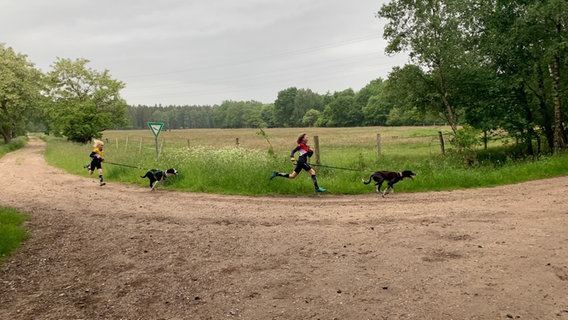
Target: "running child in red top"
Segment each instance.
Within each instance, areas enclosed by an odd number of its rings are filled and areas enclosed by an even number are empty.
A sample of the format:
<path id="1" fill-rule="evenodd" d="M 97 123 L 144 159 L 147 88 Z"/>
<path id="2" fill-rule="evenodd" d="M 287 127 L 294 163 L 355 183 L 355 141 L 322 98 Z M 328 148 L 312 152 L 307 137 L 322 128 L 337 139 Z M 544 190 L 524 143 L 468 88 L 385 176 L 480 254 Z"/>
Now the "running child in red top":
<path id="1" fill-rule="evenodd" d="M 278 171 L 274 171 L 270 177 L 270 181 L 271 180 L 276 177 L 283 177 L 293 179 L 297 177 L 299 173 L 303 170 L 307 171 L 311 176 L 312 181 L 314 185 L 316 192 L 325 192 L 326 189 L 319 187 L 317 182 L 316 175 L 316 171 L 310 166 L 307 159 L 313 155 L 313 150 L 307 145 L 308 141 L 308 135 L 305 133 L 303 133 L 298 136 L 297 141 L 297 146 L 291 151 L 290 158 L 291 162 L 296 162 L 296 167 L 292 173 L 279 173 Z M 297 162 L 294 155 L 298 152 L 299 156 Z"/>

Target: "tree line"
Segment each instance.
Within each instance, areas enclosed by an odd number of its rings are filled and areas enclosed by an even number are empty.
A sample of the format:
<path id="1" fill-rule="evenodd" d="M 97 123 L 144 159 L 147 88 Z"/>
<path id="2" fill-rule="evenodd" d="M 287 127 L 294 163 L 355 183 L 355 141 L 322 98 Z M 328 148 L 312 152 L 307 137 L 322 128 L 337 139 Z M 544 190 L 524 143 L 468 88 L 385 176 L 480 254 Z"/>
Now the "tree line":
<path id="1" fill-rule="evenodd" d="M 143 105 L 129 106 L 127 112 L 130 119 L 130 124 L 122 129 L 146 129 L 148 122 L 163 122 L 166 129 L 217 128 L 241 128 L 304 127 L 393 126 L 398 125 L 429 125 L 446 123 L 438 112 L 420 112 L 414 109 L 407 110 L 393 105 L 375 106 L 374 103 L 385 85 L 385 81 L 378 79 L 372 81 L 357 93 L 351 89 L 333 93 L 319 94 L 307 89 L 300 89 L 293 87 L 280 91 L 274 103 L 266 104 L 256 101 L 224 101 L 220 105 L 206 106 L 164 106 L 160 105 L 148 106 Z"/>
<path id="2" fill-rule="evenodd" d="M 65 136 L 74 141 L 86 141 L 101 134 L 102 130 L 114 128 L 147 128 L 148 121 L 162 121 L 169 129 L 188 128 L 307 127 L 311 126 L 330 127 L 427 124 L 443 122 L 450 125 L 457 137 L 462 124 L 489 135 L 495 132 L 505 132 L 517 139 L 526 154 L 544 151 L 558 152 L 566 147 L 567 138 L 566 125 L 567 116 L 563 106 L 567 100 L 568 58 L 568 3 L 564 0 L 392 0 L 380 8 L 375 17 L 386 21 L 382 36 L 387 40 L 386 54 L 409 53 L 410 63 L 392 69 L 386 79 L 374 79 L 359 91 L 351 89 L 321 95 L 308 89 L 292 87 L 281 90 L 272 104 L 253 101 L 225 101 L 217 106 L 130 106 L 119 96 L 124 83 L 110 78 L 108 71 L 98 72 L 87 67 L 88 60 L 58 59 L 50 72 L 45 75 L 35 69 L 26 56 L 0 45 L 0 128 L 5 141 L 25 131 L 26 126 L 41 124 L 47 132 Z"/>

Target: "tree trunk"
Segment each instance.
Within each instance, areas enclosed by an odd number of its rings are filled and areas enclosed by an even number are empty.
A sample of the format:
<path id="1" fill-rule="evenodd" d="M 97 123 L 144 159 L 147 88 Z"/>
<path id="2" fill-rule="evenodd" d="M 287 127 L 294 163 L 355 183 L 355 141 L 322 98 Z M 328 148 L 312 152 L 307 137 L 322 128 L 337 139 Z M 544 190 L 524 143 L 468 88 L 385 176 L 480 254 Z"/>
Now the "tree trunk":
<path id="1" fill-rule="evenodd" d="M 558 153 L 564 147 L 565 143 L 563 140 L 562 125 L 562 118 L 560 92 L 560 72 L 559 68 L 560 64 L 560 59 L 558 55 L 559 54 L 555 54 L 552 60 L 552 64 L 550 66 L 550 71 L 552 79 L 552 87 L 554 110 L 554 140 L 553 138 L 554 150 L 553 148 L 554 153 Z"/>
<path id="2" fill-rule="evenodd" d="M 440 64 L 436 64 L 438 65 L 439 81 L 439 88 L 442 102 L 446 110 L 448 120 L 454 135 L 457 131 L 457 122 L 454 109 L 450 102 L 448 101 L 447 96 L 447 92 L 445 80 Z"/>
<path id="3" fill-rule="evenodd" d="M 537 62 L 537 75 L 538 91 L 535 93 L 539 101 L 539 107 L 540 113 L 542 117 L 542 125 L 549 149 L 553 151 L 554 145 L 554 136 L 553 123 L 551 113 L 547 105 L 546 98 L 546 89 L 544 83 L 544 71 L 541 64 Z"/>
<path id="4" fill-rule="evenodd" d="M 7 122 L 3 123 L 0 123 L 0 130 L 5 143 L 9 143 L 12 137 L 12 127 L 9 125 L 10 123 L 9 119 L 4 120 Z M 6 106 L 6 102 L 3 101 L 0 105 L 0 112 L 4 113 L 8 116 L 8 111 Z"/>
<path id="5" fill-rule="evenodd" d="M 8 128 L 4 128 L 6 127 L 2 126 L 1 131 L 3 138 L 5 144 L 6 142 L 6 144 L 10 142 L 12 137 L 11 134 L 11 130 Z"/>
<path id="6" fill-rule="evenodd" d="M 517 92 L 519 101 L 524 106 L 525 112 L 525 118 L 527 122 L 527 126 L 520 131 L 525 141 L 526 148 L 526 153 L 531 156 L 534 156 L 534 149 L 532 143 L 532 139 L 536 134 L 534 128 L 534 120 L 533 113 L 531 109 L 526 95 L 525 88 L 526 88 L 524 82 L 518 88 Z M 526 134 L 524 130 L 525 130 L 526 128 Z"/>

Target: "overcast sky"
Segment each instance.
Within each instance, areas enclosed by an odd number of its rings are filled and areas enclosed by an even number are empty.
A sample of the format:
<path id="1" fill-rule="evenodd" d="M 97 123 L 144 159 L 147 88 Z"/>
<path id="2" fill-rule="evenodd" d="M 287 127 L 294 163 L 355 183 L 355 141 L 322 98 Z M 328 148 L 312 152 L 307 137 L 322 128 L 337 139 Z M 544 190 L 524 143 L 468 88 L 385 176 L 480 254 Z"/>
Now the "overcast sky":
<path id="1" fill-rule="evenodd" d="M 123 81 L 127 86 L 120 94 L 131 105 L 210 105 L 219 104 L 226 100 L 274 102 L 279 91 L 292 87 L 308 89 L 321 94 L 353 88 L 356 92 L 375 78 L 386 78 L 393 66 L 401 66 L 408 60 L 402 53 L 391 58 L 384 53 L 386 43 L 382 38 L 383 21 L 374 16 L 386 0 L 124 0 L 1 0 L 0 8 L 0 42 L 27 56 L 42 72 L 48 72 L 57 58 L 84 58 L 90 60 L 89 67 L 98 71 L 109 70 L 113 79 Z"/>

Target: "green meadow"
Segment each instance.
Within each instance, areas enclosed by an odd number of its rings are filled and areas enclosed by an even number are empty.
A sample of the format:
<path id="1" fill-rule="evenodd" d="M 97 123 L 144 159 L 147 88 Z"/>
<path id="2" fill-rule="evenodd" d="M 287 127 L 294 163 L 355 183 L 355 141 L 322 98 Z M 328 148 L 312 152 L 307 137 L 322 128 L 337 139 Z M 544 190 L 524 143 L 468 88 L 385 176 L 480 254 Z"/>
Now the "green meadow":
<path id="1" fill-rule="evenodd" d="M 294 167 L 289 158 L 290 152 L 296 145 L 296 136 L 305 131 L 310 138 L 309 145 L 313 148 L 318 147 L 318 158 L 312 156 L 312 163 L 316 169 L 319 184 L 333 194 L 358 194 L 374 192 L 374 185 L 364 185 L 361 181 L 377 170 L 399 171 L 408 169 L 417 173 L 416 179 L 400 182 L 395 187 L 396 192 L 411 192 L 434 191 L 494 186 L 563 175 L 568 172 L 568 156 L 564 154 L 555 156 L 542 156 L 535 160 L 519 160 L 508 156 L 508 140 L 491 141 L 487 150 L 478 149 L 477 161 L 468 162 L 451 148 L 449 127 L 358 127 L 354 128 L 295 128 L 257 129 L 197 129 L 162 131 L 156 140 L 150 130 L 128 131 L 104 131 L 102 139 L 105 143 L 104 177 L 107 183 L 120 182 L 147 187 L 148 181 L 139 177 L 152 167 L 163 170 L 172 167 L 181 173 L 176 177 L 169 179 L 163 188 L 182 191 L 227 194 L 256 195 L 315 195 L 309 174 L 303 172 L 294 180 L 279 178 L 270 181 L 269 176 L 275 170 L 290 173 Z M 50 164 L 63 169 L 70 173 L 87 177 L 88 173 L 84 167 L 89 161 L 90 145 L 71 143 L 62 138 L 46 137 L 47 142 L 46 159 Z M 440 131 L 443 137 L 445 148 L 443 155 L 440 140 Z"/>

